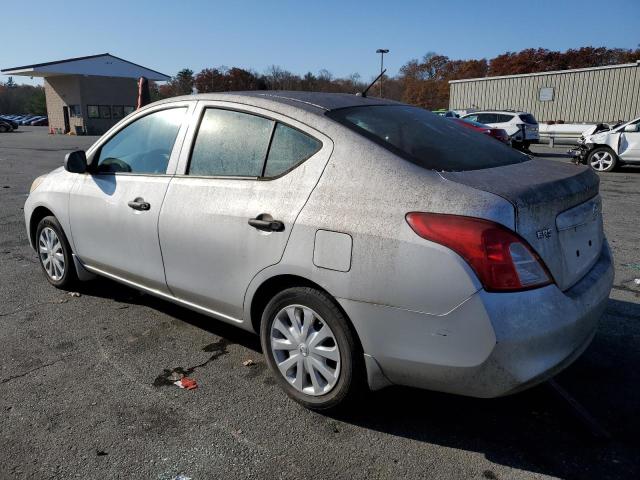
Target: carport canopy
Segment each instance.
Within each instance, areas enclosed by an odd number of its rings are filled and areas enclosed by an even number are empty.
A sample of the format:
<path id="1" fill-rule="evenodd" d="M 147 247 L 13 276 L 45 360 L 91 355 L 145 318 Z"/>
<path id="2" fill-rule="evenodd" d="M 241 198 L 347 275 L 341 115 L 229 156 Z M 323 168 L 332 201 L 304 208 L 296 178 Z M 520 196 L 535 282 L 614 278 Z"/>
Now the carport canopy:
<path id="1" fill-rule="evenodd" d="M 142 66 L 110 54 L 101 54 L 67 59 L 17 67 L 2 69 L 1 74 L 36 77 L 45 77 L 67 75 L 100 76 L 109 77 L 138 78 L 143 76 L 150 80 L 157 81 L 168 81 L 170 77 L 157 71 Z"/>

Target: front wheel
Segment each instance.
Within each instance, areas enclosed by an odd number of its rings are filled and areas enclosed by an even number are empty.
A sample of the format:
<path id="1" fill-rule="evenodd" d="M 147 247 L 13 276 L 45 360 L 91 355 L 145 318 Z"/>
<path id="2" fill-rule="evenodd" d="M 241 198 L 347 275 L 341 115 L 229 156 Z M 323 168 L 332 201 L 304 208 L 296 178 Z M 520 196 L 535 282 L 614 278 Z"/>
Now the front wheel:
<path id="1" fill-rule="evenodd" d="M 597 147 L 588 154 L 587 162 L 593 170 L 600 172 L 610 172 L 617 166 L 618 158 L 616 154 L 608 147 Z"/>
<path id="2" fill-rule="evenodd" d="M 45 274 L 48 281 L 57 288 L 69 288 L 77 279 L 76 273 L 70 246 L 62 228 L 57 219 L 53 216 L 48 216 L 40 220 L 36 232 L 36 247 L 40 264 Z"/>
<path id="3" fill-rule="evenodd" d="M 344 315 L 329 295 L 313 288 L 295 287 L 280 292 L 270 301 L 263 313 L 261 325 L 261 342 L 266 361 L 280 385 L 290 397 L 307 408 L 326 411 L 344 405 L 356 397 L 362 388 L 364 378 L 363 357 L 355 337 Z"/>

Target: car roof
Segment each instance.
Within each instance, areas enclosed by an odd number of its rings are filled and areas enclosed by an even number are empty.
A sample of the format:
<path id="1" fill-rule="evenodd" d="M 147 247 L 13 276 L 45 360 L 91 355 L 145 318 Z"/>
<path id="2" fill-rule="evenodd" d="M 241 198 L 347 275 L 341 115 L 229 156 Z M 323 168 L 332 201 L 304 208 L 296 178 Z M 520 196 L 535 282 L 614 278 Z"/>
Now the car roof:
<path id="1" fill-rule="evenodd" d="M 258 90 L 254 91 L 207 93 L 170 98 L 156 103 L 190 100 L 210 100 L 225 101 L 275 109 L 281 111 L 296 109 L 323 116 L 326 112 L 344 108 L 363 106 L 386 105 L 405 105 L 399 102 L 373 97 L 363 97 L 355 94 L 314 92 L 300 91 Z"/>
<path id="2" fill-rule="evenodd" d="M 529 113 L 528 112 L 512 110 L 480 110 L 472 112 L 466 115 L 471 115 L 481 113 L 493 113 L 508 114 L 512 115 L 521 114 Z"/>

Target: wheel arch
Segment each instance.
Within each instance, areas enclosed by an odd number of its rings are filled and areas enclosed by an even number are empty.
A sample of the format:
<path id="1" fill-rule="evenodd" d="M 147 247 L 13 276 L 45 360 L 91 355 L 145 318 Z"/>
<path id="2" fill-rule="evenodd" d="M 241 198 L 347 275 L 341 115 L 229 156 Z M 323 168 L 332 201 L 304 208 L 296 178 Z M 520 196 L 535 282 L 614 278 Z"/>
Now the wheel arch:
<path id="1" fill-rule="evenodd" d="M 29 221 L 29 240 L 32 248 L 36 250 L 36 239 L 35 239 L 37 227 L 40 221 L 44 218 L 48 216 L 53 216 L 57 218 L 55 214 L 50 209 L 42 205 L 35 208 L 31 214 Z"/>
<path id="2" fill-rule="evenodd" d="M 249 312 L 249 317 L 251 325 L 254 331 L 259 334 L 262 314 L 269 301 L 278 293 L 288 288 L 297 287 L 307 287 L 316 289 L 324 293 L 330 297 L 343 315 L 352 331 L 360 352 L 364 351 L 357 331 L 353 323 L 346 312 L 334 296 L 325 288 L 313 281 L 301 276 L 294 274 L 278 274 L 265 279 L 258 287 L 250 300 Z"/>

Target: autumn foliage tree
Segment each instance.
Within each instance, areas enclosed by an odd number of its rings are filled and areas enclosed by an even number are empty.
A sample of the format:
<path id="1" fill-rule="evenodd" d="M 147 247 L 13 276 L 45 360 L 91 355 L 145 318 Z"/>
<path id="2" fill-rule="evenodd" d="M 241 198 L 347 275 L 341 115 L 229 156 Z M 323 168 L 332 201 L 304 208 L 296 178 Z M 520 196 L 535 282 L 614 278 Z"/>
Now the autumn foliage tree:
<path id="1" fill-rule="evenodd" d="M 400 100 L 429 109 L 447 108 L 449 101 L 449 80 L 540 72 L 558 70 L 601 66 L 632 62 L 640 59 L 640 50 L 598 47 L 583 47 L 562 52 L 539 48 L 531 48 L 516 52 L 507 52 L 490 59 L 472 59 L 466 60 L 454 59 L 432 52 L 428 53 L 421 59 L 410 60 L 401 68 L 398 77 L 383 77 L 385 98 Z M 343 77 L 335 77 L 327 70 L 323 69 L 316 73 L 308 72 L 301 76 L 291 72 L 277 65 L 272 65 L 262 74 L 242 68 L 225 66 L 206 68 L 196 74 L 190 69 L 183 69 L 167 83 L 159 86 L 151 85 L 153 99 L 199 92 L 218 92 L 252 90 L 296 90 L 347 93 L 361 92 L 374 78 L 375 74 L 366 80 L 356 73 Z M 375 85 L 369 92 L 369 96 L 379 95 L 379 85 Z"/>
<path id="2" fill-rule="evenodd" d="M 530 73 L 569 69 L 594 67 L 634 62 L 640 59 L 640 48 L 634 50 L 602 47 L 583 47 L 578 49 L 570 49 L 563 52 L 544 49 L 527 49 L 517 52 L 507 52 L 489 60 L 452 60 L 445 56 L 429 53 L 420 60 L 411 60 L 401 68 L 399 78 L 402 83 L 402 97 L 403 101 L 421 106 L 429 109 L 446 108 L 449 102 L 449 80 Z"/>

